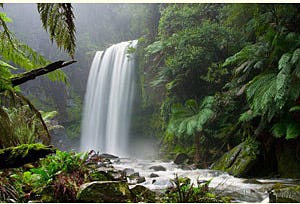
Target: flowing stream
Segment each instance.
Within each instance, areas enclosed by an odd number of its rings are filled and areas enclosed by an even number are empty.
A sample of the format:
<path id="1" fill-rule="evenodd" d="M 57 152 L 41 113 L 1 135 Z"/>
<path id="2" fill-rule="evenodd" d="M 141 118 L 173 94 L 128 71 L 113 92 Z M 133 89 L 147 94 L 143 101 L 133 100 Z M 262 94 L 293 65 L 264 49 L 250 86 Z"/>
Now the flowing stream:
<path id="1" fill-rule="evenodd" d="M 89 75 L 86 94 L 84 104 L 84 110 L 82 124 L 82 133 L 80 147 L 80 151 L 88 151 L 92 149 L 96 151 L 104 152 L 112 154 L 125 156 L 128 155 L 128 135 L 131 111 L 134 92 L 134 56 L 128 52 L 129 47 L 135 48 L 137 44 L 137 40 L 112 45 L 105 52 L 101 51 L 97 52 L 92 63 Z"/>
<path id="2" fill-rule="evenodd" d="M 216 194 L 224 196 L 229 196 L 233 198 L 233 202 L 269 202 L 268 191 L 271 190 L 272 186 L 277 183 L 294 186 L 300 184 L 300 180 L 290 179 L 254 179 L 236 178 L 224 172 L 206 169 L 183 169 L 172 162 L 164 162 L 156 160 L 147 160 L 123 158 L 115 160 L 113 165 L 116 169 L 123 170 L 126 168 L 132 168 L 135 172 L 139 172 L 140 176 L 145 177 L 146 181 L 140 184 L 152 190 L 162 192 L 168 187 L 172 186 L 171 179 L 174 179 L 175 173 L 180 177 L 189 177 L 194 184 L 197 185 L 197 181 L 205 181 L 212 179 L 209 186 Z M 166 167 L 166 171 L 155 171 L 149 167 L 160 166 Z M 149 177 L 152 172 L 159 176 L 154 178 Z"/>

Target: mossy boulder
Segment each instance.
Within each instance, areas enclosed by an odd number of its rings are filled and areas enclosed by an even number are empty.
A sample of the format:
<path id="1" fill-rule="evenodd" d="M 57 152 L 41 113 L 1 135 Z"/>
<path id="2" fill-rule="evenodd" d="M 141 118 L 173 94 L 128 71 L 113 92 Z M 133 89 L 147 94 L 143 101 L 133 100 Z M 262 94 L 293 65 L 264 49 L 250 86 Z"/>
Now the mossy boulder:
<path id="1" fill-rule="evenodd" d="M 287 187 L 279 189 L 275 189 L 273 190 L 269 193 L 269 197 L 270 203 L 299 203 L 300 201 L 300 185 L 293 187 Z"/>
<path id="2" fill-rule="evenodd" d="M 281 143 L 281 146 L 278 151 L 276 156 L 277 158 L 277 162 L 278 174 L 283 178 L 300 178 L 300 143 L 293 140 L 289 141 L 285 141 Z"/>
<path id="3" fill-rule="evenodd" d="M 42 144 L 25 144 L 15 147 L 11 147 L 3 149 L 0 149 L 0 159 L 1 163 L 0 164 L 0 168 L 15 168 L 23 166 L 25 164 L 29 163 L 34 162 L 52 153 L 55 153 L 56 149 L 52 146 L 46 146 Z"/>
<path id="4" fill-rule="evenodd" d="M 122 181 L 94 181 L 96 182 L 87 183 L 80 186 L 80 189 L 77 195 L 77 201 L 82 202 L 97 203 L 101 202 L 105 202 L 116 203 L 114 202 L 122 203 L 131 201 L 131 193 L 130 191 L 127 183 Z"/>
<path id="5" fill-rule="evenodd" d="M 247 177 L 259 160 L 258 157 L 261 151 L 261 146 L 259 142 L 254 140 L 255 139 L 249 139 L 235 147 L 230 151 L 224 154 L 218 161 L 213 164 L 212 169 L 215 170 L 219 170 L 227 172 L 230 174 L 234 176 L 241 177 Z"/>
<path id="6" fill-rule="evenodd" d="M 134 200 L 132 201 L 137 202 L 148 202 L 155 203 L 156 193 L 145 187 L 140 185 L 136 185 L 135 187 L 130 190 L 132 194 Z"/>

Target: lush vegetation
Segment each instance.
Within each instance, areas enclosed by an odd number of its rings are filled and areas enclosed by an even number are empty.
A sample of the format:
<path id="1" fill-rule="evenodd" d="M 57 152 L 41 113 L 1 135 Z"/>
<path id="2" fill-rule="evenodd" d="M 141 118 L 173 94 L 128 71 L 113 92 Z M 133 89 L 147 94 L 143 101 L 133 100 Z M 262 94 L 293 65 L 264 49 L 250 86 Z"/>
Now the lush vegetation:
<path id="1" fill-rule="evenodd" d="M 146 5 L 126 4 L 111 5 L 107 4 L 96 5 L 92 7 L 76 5 L 77 10 L 88 12 L 88 18 L 78 18 L 83 27 L 76 27 L 72 4 L 60 3 L 56 4 L 37 4 L 37 10 L 44 30 L 49 33 L 48 40 L 67 53 L 61 53 L 39 45 L 34 49 L 27 45 L 10 30 L 12 20 L 4 11 L 0 13 L 0 149 L 25 144 L 39 143 L 50 144 L 50 129 L 63 127 L 50 120 L 58 113 L 66 116 L 60 118 L 67 127 L 66 131 L 70 137 L 77 137 L 80 132 L 81 106 L 85 88 L 83 80 L 87 78 L 88 72 L 84 67 L 90 62 L 95 50 L 103 49 L 114 43 L 139 37 L 139 47 L 135 50 L 138 61 L 138 92 L 135 103 L 132 128 L 135 128 L 135 136 L 153 137 L 160 142 L 160 154 L 162 158 L 173 159 L 176 153 L 185 153 L 192 158 L 197 167 L 207 168 L 227 151 L 243 142 L 249 146 L 248 153 L 263 162 L 261 169 L 266 170 L 262 176 L 276 175 L 289 169 L 299 172 L 300 128 L 300 29 L 298 25 L 300 20 L 300 6 L 296 4 L 153 4 Z M 57 151 L 55 155 L 50 156 L 30 166 L 19 169 L 1 171 L 0 184 L 0 200 L 11 199 L 22 202 L 39 198 L 40 194 L 55 193 L 52 201 L 44 198 L 44 201 L 65 202 L 75 202 L 79 186 L 85 182 L 94 181 L 90 174 L 91 170 L 86 166 L 87 158 L 77 154 Z M 76 58 L 79 62 L 79 68 L 68 72 L 69 79 L 63 71 L 55 71 L 47 74 L 50 80 L 64 82 L 55 85 L 40 79 L 36 95 L 32 92 L 26 93 L 30 100 L 23 96 L 21 89 L 12 84 L 12 78 L 22 75 L 21 71 L 29 71 L 47 65 L 58 56 Z M 194 187 L 188 179 L 176 177 L 173 181 L 175 188 L 168 191 L 162 202 L 204 202 L 227 201 L 216 197 L 207 190 L 208 182 Z M 104 13 L 95 15 L 100 7 Z M 105 19 L 100 23 L 93 23 L 97 19 Z M 34 46 L 35 41 L 28 41 Z M 292 176 L 299 177 L 297 172 Z M 31 37 L 30 33 L 25 39 Z"/>
<path id="2" fill-rule="evenodd" d="M 154 41 L 145 47 L 147 65 L 155 69 L 155 76 L 148 78 L 148 82 L 153 88 L 161 90 L 164 94 L 160 99 L 159 103 L 160 109 L 156 108 L 162 120 L 161 128 L 165 133 L 163 137 L 165 145 L 161 149 L 166 149 L 170 152 L 184 152 L 195 155 L 199 158 L 199 140 L 192 140 L 191 136 L 200 135 L 201 150 L 203 166 L 207 166 L 205 159 L 209 162 L 214 161 L 221 152 L 236 145 L 249 137 L 255 138 L 268 146 L 280 141 L 274 138 L 283 138 L 297 142 L 300 131 L 298 112 L 299 108 L 299 31 L 296 25 L 299 20 L 299 6 L 292 4 L 236 4 L 232 5 L 220 4 L 174 4 L 160 6 L 161 15 L 158 28 L 158 33 Z M 202 104 L 209 97 L 214 98 L 210 106 L 205 109 L 198 107 L 197 103 Z M 194 145 L 195 149 L 191 151 L 190 145 Z"/>

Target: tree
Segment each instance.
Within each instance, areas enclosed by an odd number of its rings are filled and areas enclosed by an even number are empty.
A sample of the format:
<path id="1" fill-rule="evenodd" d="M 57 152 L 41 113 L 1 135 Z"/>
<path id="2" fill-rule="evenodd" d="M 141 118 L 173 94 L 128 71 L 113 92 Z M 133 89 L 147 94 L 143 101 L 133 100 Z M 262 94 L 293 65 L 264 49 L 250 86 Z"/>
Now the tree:
<path id="1" fill-rule="evenodd" d="M 210 96 L 206 96 L 202 101 L 199 106 L 196 101 L 192 99 L 186 101 L 184 106 L 179 103 L 172 105 L 171 111 L 171 115 L 166 132 L 166 137 L 178 137 L 182 138 L 193 136 L 195 141 L 195 151 L 196 149 L 194 160 L 197 165 L 201 161 L 200 150 L 201 146 L 200 143 L 200 139 L 205 140 L 205 137 L 203 133 L 205 125 L 212 119 L 215 114 L 213 109 L 214 97 Z"/>

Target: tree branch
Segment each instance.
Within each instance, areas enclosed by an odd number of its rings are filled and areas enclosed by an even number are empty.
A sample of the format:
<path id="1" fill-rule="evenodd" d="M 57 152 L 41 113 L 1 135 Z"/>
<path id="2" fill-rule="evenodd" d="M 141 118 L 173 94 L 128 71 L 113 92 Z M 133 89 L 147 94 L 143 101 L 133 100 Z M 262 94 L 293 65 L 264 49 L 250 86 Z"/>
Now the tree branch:
<path id="1" fill-rule="evenodd" d="M 50 64 L 44 67 L 36 69 L 26 72 L 23 73 L 18 76 L 11 78 L 11 82 L 12 86 L 17 86 L 26 82 L 30 80 L 32 80 L 39 76 L 43 75 L 56 70 L 63 67 L 67 66 L 76 62 L 78 62 L 74 60 L 70 61 L 66 61 L 68 62 L 62 61 L 58 61 Z"/>

